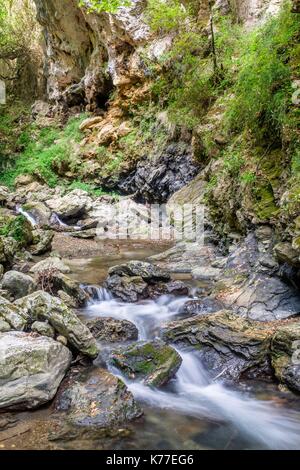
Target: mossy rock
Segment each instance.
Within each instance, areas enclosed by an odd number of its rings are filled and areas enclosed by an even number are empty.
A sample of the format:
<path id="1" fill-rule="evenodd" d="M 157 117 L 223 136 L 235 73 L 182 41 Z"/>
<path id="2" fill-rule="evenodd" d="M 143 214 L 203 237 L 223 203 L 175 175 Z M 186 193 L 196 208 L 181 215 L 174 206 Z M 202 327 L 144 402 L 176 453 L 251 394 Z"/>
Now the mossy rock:
<path id="1" fill-rule="evenodd" d="M 7 237 L 11 237 L 18 242 L 21 247 L 25 247 L 30 245 L 33 240 L 32 228 L 30 224 L 24 216 L 20 215 L 15 217 L 7 217 L 5 224 L 2 218 L 2 226 L 0 221 L 0 235 Z"/>
<path id="2" fill-rule="evenodd" d="M 258 218 L 262 221 L 268 220 L 272 217 L 277 215 L 280 209 L 276 205 L 272 188 L 271 184 L 265 184 L 267 185 L 262 185 L 255 188 L 255 196 L 256 202 L 254 205 L 254 210 Z"/>
<path id="3" fill-rule="evenodd" d="M 141 380 L 145 384 L 149 386 L 158 387 L 165 385 L 169 380 L 175 376 L 182 362 L 181 357 L 174 348 L 159 340 L 136 343 L 126 348 L 119 349 L 112 352 L 111 363 L 123 372 L 129 378 Z"/>

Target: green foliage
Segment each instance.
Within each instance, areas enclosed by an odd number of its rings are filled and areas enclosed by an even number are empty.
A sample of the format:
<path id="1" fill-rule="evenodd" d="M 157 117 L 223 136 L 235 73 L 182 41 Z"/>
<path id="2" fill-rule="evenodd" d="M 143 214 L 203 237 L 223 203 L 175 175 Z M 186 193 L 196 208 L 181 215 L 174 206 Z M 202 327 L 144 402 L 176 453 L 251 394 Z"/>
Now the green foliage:
<path id="1" fill-rule="evenodd" d="M 168 32 L 172 30 L 181 28 L 185 20 L 187 20 L 189 16 L 189 11 L 185 8 L 180 0 L 148 0 L 145 14 L 147 22 L 153 31 L 158 32 Z"/>
<path id="2" fill-rule="evenodd" d="M 293 64 L 294 47 L 299 40 L 300 24 L 300 16 L 290 13 L 290 5 L 285 5 L 278 17 L 273 17 L 263 26 L 245 36 L 244 43 L 241 43 L 242 51 L 237 64 L 239 70 L 233 91 L 234 97 L 227 112 L 227 124 L 230 129 L 237 131 L 247 128 L 260 137 L 272 134 L 280 138 L 287 120 L 287 116 L 291 106 L 292 88 Z"/>
<path id="3" fill-rule="evenodd" d="M 79 180 L 74 180 L 71 184 L 67 186 L 67 191 L 71 191 L 75 189 L 80 189 L 87 192 L 92 196 L 98 197 L 106 194 L 108 193 L 101 188 L 96 188 L 95 185 L 83 182 Z"/>
<path id="4" fill-rule="evenodd" d="M 11 237 L 21 244 L 25 246 L 30 241 L 32 236 L 30 230 L 28 226 L 28 222 L 24 216 L 20 215 L 12 219 L 6 224 L 0 228 L 0 235 L 6 237 Z"/>
<path id="5" fill-rule="evenodd" d="M 83 7 L 87 7 L 89 12 L 96 12 L 100 13 L 103 12 L 112 13 L 116 13 L 120 7 L 129 6 L 131 5 L 131 0 L 90 0 L 86 1 L 84 0 L 80 0 L 79 2 L 79 6 Z"/>
<path id="6" fill-rule="evenodd" d="M 30 127 L 21 134 L 18 139 L 19 144 L 23 146 L 23 151 L 15 158 L 13 163 L 10 168 L 0 171 L 0 182 L 10 187 L 12 187 L 17 176 L 24 174 L 34 174 L 44 180 L 49 186 L 53 187 L 57 184 L 59 179 L 55 170 L 55 166 L 62 162 L 68 162 L 69 165 L 76 165 L 75 152 L 74 148 L 75 144 L 79 142 L 82 136 L 79 130 L 79 125 L 86 116 L 83 115 L 78 118 L 71 118 L 65 128 L 61 129 L 57 127 L 49 127 L 41 129 L 37 129 L 34 125 Z"/>

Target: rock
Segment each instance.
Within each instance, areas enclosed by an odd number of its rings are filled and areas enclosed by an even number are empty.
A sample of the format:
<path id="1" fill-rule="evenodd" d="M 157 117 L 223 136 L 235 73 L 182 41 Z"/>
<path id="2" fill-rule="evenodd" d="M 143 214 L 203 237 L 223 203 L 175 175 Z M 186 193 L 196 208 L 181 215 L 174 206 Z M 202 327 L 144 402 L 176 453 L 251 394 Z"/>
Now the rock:
<path id="1" fill-rule="evenodd" d="M 159 202 L 165 202 L 174 193 L 179 190 L 192 180 L 197 175 L 199 168 L 197 164 L 193 159 L 191 148 L 181 143 L 176 144 L 172 144 L 167 147 L 157 155 L 152 158 L 147 157 L 139 162 L 135 171 L 120 182 L 119 185 L 120 190 L 128 194 L 135 194 L 142 197 L 145 200 Z"/>
<path id="2" fill-rule="evenodd" d="M 27 186 L 34 182 L 35 180 L 35 179 L 34 175 L 28 174 L 22 174 L 24 175 L 19 175 L 15 180 L 15 187 L 18 188 L 22 187 L 23 186 Z"/>
<path id="3" fill-rule="evenodd" d="M 276 277 L 272 277 L 262 273 L 254 273 L 247 279 L 236 284 L 230 279 L 225 283 L 221 280 L 221 285 L 215 290 L 215 294 L 218 300 L 222 301 L 227 307 L 236 308 L 239 313 L 246 316 L 250 319 L 264 322 L 284 319 L 292 316 L 300 312 L 300 299 L 297 291 Z M 238 277 L 242 275 L 236 273 Z"/>
<path id="4" fill-rule="evenodd" d="M 58 271 L 62 273 L 66 274 L 70 273 L 70 269 L 60 258 L 56 257 L 50 257 L 48 258 L 43 260 L 34 265 L 31 269 L 30 272 L 37 274 L 47 270 Z"/>
<path id="5" fill-rule="evenodd" d="M 129 263 L 117 266 L 110 268 L 108 272 L 111 277 L 111 275 L 126 276 L 138 276 L 142 278 L 145 282 L 149 283 L 153 283 L 163 281 L 170 281 L 170 275 L 159 267 L 153 264 L 145 262 L 139 261 L 130 261 Z"/>
<path id="6" fill-rule="evenodd" d="M 99 317 L 88 321 L 86 325 L 89 329 L 95 338 L 99 341 L 111 342 L 114 343 L 119 342 L 134 341 L 138 339 L 138 330 L 136 326 L 131 322 L 126 320 L 118 320 L 113 318 L 105 317 Z"/>
<path id="7" fill-rule="evenodd" d="M 8 323 L 4 320 L 0 318 L 0 333 L 8 332 L 12 330 L 12 328 L 9 323 Z"/>
<path id="8" fill-rule="evenodd" d="M 60 335 L 56 338 L 56 342 L 57 341 L 65 346 L 67 346 L 68 342 L 67 338 L 61 335 Z"/>
<path id="9" fill-rule="evenodd" d="M 120 299 L 125 302 L 129 302 L 133 303 L 146 298 L 148 294 L 147 291 L 147 285 L 141 277 L 130 277 L 126 276 L 110 275 L 106 280 L 104 285 L 115 297 Z"/>
<path id="10" fill-rule="evenodd" d="M 15 304 L 23 314 L 30 318 L 31 322 L 38 321 L 48 321 L 50 325 L 54 328 L 57 333 L 67 338 L 70 345 L 83 354 L 95 359 L 99 352 L 94 338 L 89 330 L 81 321 L 74 312 L 70 309 L 57 298 L 52 296 L 47 293 L 42 291 L 39 291 L 17 301 Z"/>
<path id="11" fill-rule="evenodd" d="M 192 275 L 193 279 L 200 280 L 214 280 L 219 278 L 220 276 L 221 270 L 217 268 L 209 267 L 198 267 L 192 270 Z"/>
<path id="12" fill-rule="evenodd" d="M 112 364 L 119 369 L 130 378 L 141 380 L 147 385 L 157 387 L 164 385 L 172 378 L 174 377 L 180 367 L 182 360 L 176 350 L 159 340 L 137 343 L 130 346 L 113 351 L 110 359 Z"/>
<path id="13" fill-rule="evenodd" d="M 0 204 L 1 206 L 5 205 L 5 204 L 8 200 L 10 195 L 9 191 L 6 187 L 2 186 L 0 186 Z"/>
<path id="14" fill-rule="evenodd" d="M 295 13 L 300 13 L 300 1 L 298 0 L 293 0 L 292 7 L 292 12 Z"/>
<path id="15" fill-rule="evenodd" d="M 19 249 L 18 242 L 11 237 L 6 237 L 0 236 L 0 263 L 7 267 L 11 266 L 13 262 L 15 256 Z"/>
<path id="16" fill-rule="evenodd" d="M 274 331 L 270 326 L 260 322 L 250 321 L 228 311 L 224 310 L 214 314 L 201 315 L 183 320 L 173 322 L 163 325 L 162 330 L 162 335 L 163 339 L 169 342 L 193 347 L 200 351 L 203 362 L 206 367 L 217 375 L 222 373 L 222 376 L 237 380 L 245 373 L 260 371 L 263 376 L 263 373 L 269 374 L 268 357 L 271 338 Z"/>
<path id="17" fill-rule="evenodd" d="M 92 205 L 92 200 L 86 191 L 75 189 L 66 195 L 62 197 L 51 199 L 47 202 L 48 207 L 61 218 L 65 220 L 78 217 L 78 218 L 88 212 Z"/>
<path id="18" fill-rule="evenodd" d="M 41 322 L 37 321 L 31 325 L 31 331 L 32 331 L 39 334 L 39 335 L 51 338 L 54 338 L 55 334 L 55 331 L 53 327 L 49 324 L 45 322 Z"/>
<path id="19" fill-rule="evenodd" d="M 53 238 L 54 236 L 54 232 L 50 230 L 45 230 L 35 229 L 33 232 L 33 245 L 30 251 L 34 255 L 38 256 L 46 253 L 50 251 L 51 251 Z"/>
<path id="20" fill-rule="evenodd" d="M 271 343 L 271 352 L 272 364 L 275 374 L 279 381 L 287 385 L 291 389 L 300 393 L 300 323 L 298 319 L 297 321 L 281 326 L 276 332 Z"/>
<path id="21" fill-rule="evenodd" d="M 77 307 L 81 307 L 84 306 L 87 300 L 88 296 L 85 291 L 81 288 L 80 283 L 68 277 L 64 274 L 60 272 L 54 272 L 51 278 L 53 290 L 57 295 L 58 291 L 62 291 L 69 295 L 74 300 Z"/>
<path id="22" fill-rule="evenodd" d="M 92 229 L 73 231 L 69 232 L 69 236 L 74 237 L 72 238 L 87 239 L 91 239 L 95 238 L 97 234 L 97 230 L 94 228 L 90 228 Z"/>
<path id="23" fill-rule="evenodd" d="M 223 309 L 224 305 L 220 302 L 213 298 L 209 297 L 207 297 L 197 300 L 191 300 L 185 303 L 182 309 L 181 313 L 189 315 L 195 315 L 213 313 L 217 312 Z"/>
<path id="24" fill-rule="evenodd" d="M 12 295 L 14 299 L 18 299 L 32 293 L 37 289 L 37 285 L 31 277 L 27 275 L 17 271 L 9 271 L 5 273 L 2 282 L 2 288 L 8 291 Z"/>
<path id="25" fill-rule="evenodd" d="M 4 269 L 3 265 L 0 264 L 0 282 L 2 280 L 4 273 Z"/>
<path id="26" fill-rule="evenodd" d="M 97 124 L 101 123 L 102 120 L 103 122 L 103 116 L 96 116 L 94 117 L 85 119 L 82 123 L 81 122 L 80 129 L 81 131 L 85 131 L 95 126 L 95 124 Z"/>
<path id="27" fill-rule="evenodd" d="M 55 401 L 55 406 L 56 410 L 66 412 L 68 421 L 77 426 L 104 428 L 108 430 L 115 426 L 119 426 L 141 416 L 142 412 L 135 402 L 133 396 L 122 381 L 111 374 L 106 370 L 98 368 L 88 368 L 72 374 L 64 381 Z"/>
<path id="28" fill-rule="evenodd" d="M 10 325 L 10 329 L 22 331 L 25 329 L 28 323 L 28 315 L 24 312 L 20 311 L 20 309 L 14 304 L 13 304 L 4 298 L 0 296 L 0 319 L 6 323 Z"/>
<path id="29" fill-rule="evenodd" d="M 18 332 L 0 333 L 0 380 L 1 384 L 0 391 L 0 408 L 8 409 L 31 409 L 42 405 L 52 400 L 71 362 L 71 352 L 65 347 L 53 340 L 42 336 L 34 337 L 29 334 Z"/>
<path id="30" fill-rule="evenodd" d="M 22 209 L 28 213 L 35 220 L 36 224 L 40 226 L 41 227 L 45 227 L 49 226 L 50 223 L 51 213 L 50 209 L 45 205 L 45 203 L 38 201 L 29 201 L 21 207 L 23 208 Z"/>
<path id="31" fill-rule="evenodd" d="M 149 298 L 155 298 L 163 295 L 186 296 L 189 294 L 189 290 L 187 286 L 181 281 L 171 281 L 167 283 L 161 283 L 153 285 L 149 285 L 147 290 Z"/>
<path id="32" fill-rule="evenodd" d="M 296 267 L 300 267 L 300 260 L 299 253 L 295 250 L 293 248 L 291 244 L 287 242 L 281 242 L 274 246 L 274 251 L 278 260 L 284 263 L 286 262 L 291 265 Z"/>

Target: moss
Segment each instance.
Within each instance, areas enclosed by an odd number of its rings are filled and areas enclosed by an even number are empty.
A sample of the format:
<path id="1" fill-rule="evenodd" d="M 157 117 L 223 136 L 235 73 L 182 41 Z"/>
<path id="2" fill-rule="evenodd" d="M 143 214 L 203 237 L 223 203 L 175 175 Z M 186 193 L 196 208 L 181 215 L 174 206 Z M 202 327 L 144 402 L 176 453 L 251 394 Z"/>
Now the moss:
<path id="1" fill-rule="evenodd" d="M 267 220 L 279 213 L 279 209 L 276 205 L 272 188 L 270 184 L 259 186 L 254 189 L 256 202 L 254 205 L 254 210 L 258 218 L 263 221 Z"/>
<path id="2" fill-rule="evenodd" d="M 33 239 L 32 233 L 31 226 L 27 220 L 24 216 L 20 215 L 21 216 L 14 217 L 1 227 L 0 231 L 0 235 L 7 237 L 11 237 L 15 240 L 22 246 L 29 246 Z"/>

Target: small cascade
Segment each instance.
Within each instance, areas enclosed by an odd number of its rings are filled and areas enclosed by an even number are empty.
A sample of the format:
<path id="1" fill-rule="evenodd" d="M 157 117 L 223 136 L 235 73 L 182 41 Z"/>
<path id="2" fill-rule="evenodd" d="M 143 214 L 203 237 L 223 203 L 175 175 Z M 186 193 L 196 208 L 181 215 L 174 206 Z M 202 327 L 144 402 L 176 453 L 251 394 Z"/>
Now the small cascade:
<path id="1" fill-rule="evenodd" d="M 195 351 L 178 350 L 183 360 L 182 364 L 175 378 L 165 391 L 150 388 L 137 381 L 133 381 L 121 376 L 137 399 L 154 409 L 169 410 L 171 413 L 215 423 L 226 428 L 234 436 L 240 436 L 247 448 L 264 449 L 298 449 L 300 445 L 300 414 L 281 407 L 277 407 L 273 401 L 264 401 L 253 398 L 242 392 L 229 389 L 220 381 L 215 381 L 205 369 L 202 364 L 199 352 Z M 87 286 L 86 290 L 92 294 L 93 300 L 85 310 L 85 315 L 93 317 L 100 316 L 129 320 L 137 325 L 140 340 L 148 340 L 159 336 L 162 323 L 172 320 L 181 313 L 183 304 L 189 299 L 169 296 L 163 296 L 155 300 L 146 300 L 134 304 L 124 303 L 112 298 L 105 289 L 93 286 Z M 120 371 L 108 365 L 111 372 L 120 376 Z"/>
<path id="2" fill-rule="evenodd" d="M 112 296 L 108 290 L 103 287 L 92 285 L 85 285 L 81 286 L 85 292 L 89 295 L 90 299 L 88 305 L 96 305 L 100 302 L 107 302 L 112 300 Z"/>
<path id="3" fill-rule="evenodd" d="M 80 231 L 81 229 L 81 227 L 77 226 L 71 226 L 62 221 L 59 216 L 55 213 L 53 213 L 50 221 L 52 225 L 60 227 L 63 229 L 68 230 Z"/>
<path id="4" fill-rule="evenodd" d="M 17 206 L 16 208 L 16 212 L 19 214 L 24 216 L 29 222 L 33 227 L 37 226 L 37 222 L 35 218 L 21 207 L 22 206 Z"/>

